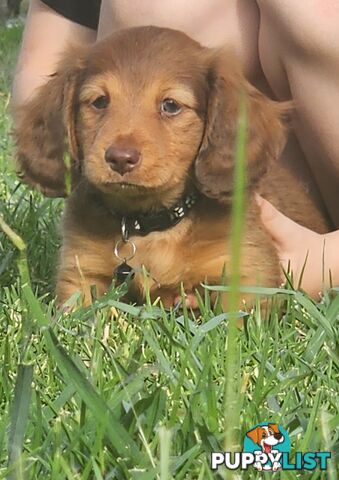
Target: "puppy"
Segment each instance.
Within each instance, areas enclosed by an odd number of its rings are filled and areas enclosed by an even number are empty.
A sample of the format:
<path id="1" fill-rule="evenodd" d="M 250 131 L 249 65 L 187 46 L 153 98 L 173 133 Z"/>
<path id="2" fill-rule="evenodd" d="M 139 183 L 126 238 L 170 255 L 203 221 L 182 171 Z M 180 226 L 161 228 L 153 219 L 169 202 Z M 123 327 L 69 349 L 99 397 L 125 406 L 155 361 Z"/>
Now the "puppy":
<path id="1" fill-rule="evenodd" d="M 153 299 L 160 296 L 165 306 L 172 306 L 182 283 L 188 293 L 201 289 L 201 283 L 220 284 L 224 269 L 227 277 L 230 259 L 229 235 L 237 122 L 240 96 L 245 99 L 248 121 L 247 144 L 247 184 L 245 230 L 242 241 L 241 281 L 243 285 L 277 286 L 280 276 L 278 259 L 272 244 L 262 228 L 254 196 L 255 188 L 293 219 L 320 232 L 328 229 L 323 214 L 308 197 L 306 189 L 276 161 L 283 147 L 285 139 L 283 120 L 289 107 L 268 99 L 247 82 L 232 55 L 224 51 L 205 48 L 181 32 L 157 27 L 140 27 L 120 31 L 90 47 L 69 48 L 58 66 L 55 74 L 16 115 L 17 161 L 24 181 L 38 188 L 48 196 L 66 196 L 67 167 L 64 161 L 65 152 L 69 154 L 72 185 L 63 220 L 63 239 L 57 279 L 57 296 L 60 304 L 76 291 L 81 291 L 85 302 L 91 302 L 91 286 L 95 285 L 98 295 L 104 294 L 115 277 L 119 281 L 130 278 L 129 300 L 141 302 L 148 287 Z M 269 166 L 274 161 L 274 168 L 265 176 Z"/>
<path id="2" fill-rule="evenodd" d="M 253 429 L 246 434 L 252 441 L 261 447 L 261 451 L 267 454 L 270 453 L 278 453 L 278 451 L 272 448 L 276 445 L 284 442 L 284 437 L 281 433 L 277 424 L 270 424 L 266 426 L 259 426 Z M 262 467 L 262 463 L 258 462 L 254 464 L 255 469 L 261 470 L 263 469 L 277 471 L 282 465 L 278 462 L 273 462 L 272 468 L 269 466 Z"/>

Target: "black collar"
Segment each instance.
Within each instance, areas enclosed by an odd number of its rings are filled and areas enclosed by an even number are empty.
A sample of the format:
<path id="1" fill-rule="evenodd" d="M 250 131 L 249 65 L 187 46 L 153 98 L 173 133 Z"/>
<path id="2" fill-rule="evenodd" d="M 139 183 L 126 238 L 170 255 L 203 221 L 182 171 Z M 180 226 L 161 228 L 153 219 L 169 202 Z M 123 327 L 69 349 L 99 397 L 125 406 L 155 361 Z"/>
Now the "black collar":
<path id="1" fill-rule="evenodd" d="M 109 211 L 115 216 L 119 216 L 121 220 L 121 231 L 123 239 L 125 240 L 134 235 L 145 236 L 150 233 L 156 231 L 164 231 L 178 224 L 182 219 L 186 217 L 188 213 L 197 201 L 197 194 L 193 193 L 185 195 L 180 201 L 170 208 L 164 208 L 154 212 L 137 214 L 128 216 L 124 216 L 113 210 Z"/>

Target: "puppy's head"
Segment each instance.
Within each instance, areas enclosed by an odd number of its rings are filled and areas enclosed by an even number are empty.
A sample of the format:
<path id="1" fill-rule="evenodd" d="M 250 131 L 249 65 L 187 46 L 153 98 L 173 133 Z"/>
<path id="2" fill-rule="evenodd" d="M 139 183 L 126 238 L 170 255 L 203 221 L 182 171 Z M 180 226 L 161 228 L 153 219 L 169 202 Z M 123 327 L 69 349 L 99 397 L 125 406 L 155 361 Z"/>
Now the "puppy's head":
<path id="1" fill-rule="evenodd" d="M 39 187 L 48 195 L 57 196 L 65 194 L 65 167 L 63 157 L 67 150 L 71 155 L 73 179 L 75 183 L 83 176 L 101 191 L 114 196 L 139 199 L 150 194 L 160 197 L 171 192 L 180 193 L 193 182 L 203 194 L 221 201 L 227 200 L 232 191 L 235 143 L 239 100 L 239 95 L 245 94 L 248 114 L 248 181 L 252 185 L 265 170 L 269 159 L 275 157 L 282 147 L 284 134 L 281 119 L 285 108 L 267 99 L 247 83 L 234 61 L 224 52 L 204 48 L 181 32 L 153 27 L 140 27 L 118 32 L 88 49 L 72 49 L 66 53 L 53 77 L 18 114 L 16 134 L 19 167 L 26 181 Z"/>
<path id="2" fill-rule="evenodd" d="M 280 432 L 279 428 L 277 424 L 270 424 L 266 426 L 259 426 L 255 428 L 248 432 L 247 431 L 247 436 L 255 443 L 261 446 L 262 450 L 267 453 L 271 451 L 273 446 L 284 441 L 284 436 Z"/>

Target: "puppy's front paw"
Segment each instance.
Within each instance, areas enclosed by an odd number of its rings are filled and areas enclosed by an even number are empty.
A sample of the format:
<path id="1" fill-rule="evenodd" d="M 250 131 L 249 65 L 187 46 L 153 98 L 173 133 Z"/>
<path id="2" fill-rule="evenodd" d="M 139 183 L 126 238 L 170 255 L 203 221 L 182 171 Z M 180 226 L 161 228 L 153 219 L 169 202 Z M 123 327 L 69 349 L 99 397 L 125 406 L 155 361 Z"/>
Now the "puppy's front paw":
<path id="1" fill-rule="evenodd" d="M 276 471 L 280 469 L 281 468 L 281 464 L 278 462 L 274 462 L 273 465 L 273 471 Z"/>
<path id="2" fill-rule="evenodd" d="M 262 471 L 263 468 L 261 463 L 260 462 L 256 462 L 255 464 L 254 462 L 254 469 L 255 467 L 258 471 Z"/>
<path id="3" fill-rule="evenodd" d="M 198 309 L 198 302 L 196 297 L 192 292 L 185 294 L 184 298 L 185 306 L 188 308 L 194 309 Z M 174 305 L 172 306 L 175 306 L 182 302 L 183 299 L 181 295 L 176 295 L 174 299 Z"/>

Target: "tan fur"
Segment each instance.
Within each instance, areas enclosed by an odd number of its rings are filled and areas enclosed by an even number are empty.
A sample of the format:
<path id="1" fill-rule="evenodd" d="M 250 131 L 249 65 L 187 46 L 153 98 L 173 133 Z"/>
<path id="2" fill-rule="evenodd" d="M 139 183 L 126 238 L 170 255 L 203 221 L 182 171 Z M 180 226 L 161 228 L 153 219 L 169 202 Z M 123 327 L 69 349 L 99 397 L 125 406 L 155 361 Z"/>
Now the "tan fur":
<path id="1" fill-rule="evenodd" d="M 55 76 L 23 110 L 16 132 L 19 165 L 27 182 L 39 187 L 48 195 L 65 195 L 63 153 L 68 150 L 72 157 L 73 190 L 68 200 L 63 222 L 63 240 L 58 277 L 57 293 L 60 304 L 77 290 L 82 290 L 86 302 L 90 302 L 90 285 L 96 285 L 98 294 L 103 294 L 111 283 L 113 271 L 118 262 L 113 253 L 115 244 L 121 237 L 119 222 L 110 210 L 126 214 L 172 206 L 185 190 L 196 188 L 201 191 L 201 197 L 188 216 L 181 223 L 163 232 L 154 232 L 144 237 L 135 236 L 136 256 L 128 263 L 137 269 L 143 266 L 151 274 L 146 281 L 142 273 L 137 273 L 130 290 L 130 300 L 141 301 L 144 297 L 145 284 L 150 287 L 153 298 L 160 296 L 166 306 L 171 306 L 183 283 L 187 291 L 201 288 L 200 283 L 220 284 L 223 268 L 228 274 L 230 259 L 230 203 L 233 187 L 234 153 L 239 95 L 244 95 L 248 111 L 248 136 L 246 214 L 242 256 L 242 284 L 274 286 L 279 283 L 279 266 L 275 251 L 261 224 L 257 207 L 253 197 L 254 189 L 258 189 L 294 219 L 319 231 L 326 231 L 326 221 L 321 211 L 308 197 L 307 192 L 290 173 L 279 166 L 277 159 L 283 147 L 285 135 L 282 121 L 290 106 L 271 101 L 247 83 L 231 54 L 204 48 L 181 32 L 153 27 L 141 27 L 116 33 L 85 51 L 66 53 Z M 137 149 L 141 156 L 140 165 L 122 177 L 107 165 L 103 154 L 111 146 Z M 160 113 L 160 102 L 166 98 L 174 98 L 183 108 L 178 115 L 168 118 Z M 103 94 L 109 98 L 108 107 L 98 110 L 91 104 Z M 121 182 L 127 182 L 135 186 L 122 189 Z M 71 62 L 74 56 L 78 59 L 75 65 Z M 271 163 L 274 167 L 265 175 Z"/>

